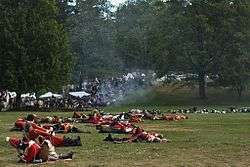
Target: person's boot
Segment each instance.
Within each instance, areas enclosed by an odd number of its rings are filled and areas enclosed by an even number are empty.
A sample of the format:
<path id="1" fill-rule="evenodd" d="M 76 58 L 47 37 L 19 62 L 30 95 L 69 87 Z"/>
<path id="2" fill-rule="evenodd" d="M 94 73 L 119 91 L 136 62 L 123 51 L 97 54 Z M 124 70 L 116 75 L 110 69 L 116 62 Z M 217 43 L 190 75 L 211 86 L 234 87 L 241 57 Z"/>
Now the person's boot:
<path id="1" fill-rule="evenodd" d="M 109 133 L 109 135 L 103 140 L 106 141 L 113 141 L 112 135 Z"/>
<path id="2" fill-rule="evenodd" d="M 101 131 L 102 127 L 101 125 L 96 125 L 96 130 L 97 130 Z"/>
<path id="3" fill-rule="evenodd" d="M 68 137 L 64 137 L 63 142 L 65 147 L 66 146 L 72 146 L 73 141 L 72 140 L 72 139 Z"/>
<path id="4" fill-rule="evenodd" d="M 13 127 L 9 130 L 12 131 L 21 131 L 21 129 L 17 127 Z"/>
<path id="5" fill-rule="evenodd" d="M 75 146 L 82 146 L 81 140 L 79 135 L 78 137 L 74 140 Z"/>
<path id="6" fill-rule="evenodd" d="M 72 133 L 84 133 L 84 132 L 75 127 L 74 126 L 71 130 Z"/>
<path id="7" fill-rule="evenodd" d="M 61 154 L 59 155 L 59 159 L 72 159 L 73 158 L 73 154 L 75 153 L 71 152 L 66 154 Z"/>

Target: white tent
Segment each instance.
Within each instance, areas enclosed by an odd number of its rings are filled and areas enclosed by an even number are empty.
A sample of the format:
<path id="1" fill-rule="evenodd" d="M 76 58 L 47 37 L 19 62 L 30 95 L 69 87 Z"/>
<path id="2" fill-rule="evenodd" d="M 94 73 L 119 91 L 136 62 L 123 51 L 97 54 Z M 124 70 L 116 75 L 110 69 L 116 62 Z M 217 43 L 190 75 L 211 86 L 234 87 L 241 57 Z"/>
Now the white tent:
<path id="1" fill-rule="evenodd" d="M 69 92 L 69 94 L 75 97 L 79 97 L 80 98 L 88 96 L 90 96 L 90 94 L 83 91 L 78 91 L 80 92 Z"/>
<path id="2" fill-rule="evenodd" d="M 16 92 L 9 92 L 11 98 L 16 98 L 17 95 Z"/>
<path id="3" fill-rule="evenodd" d="M 21 94 L 21 98 L 31 98 L 36 99 L 35 93 L 28 93 L 24 94 Z"/>
<path id="4" fill-rule="evenodd" d="M 58 94 L 53 94 L 52 92 L 48 92 L 44 94 L 39 97 L 40 98 L 52 98 L 53 97 L 58 98 L 62 98 L 62 95 Z"/>
<path id="5" fill-rule="evenodd" d="M 135 79 L 135 78 L 132 73 L 128 73 L 127 75 L 123 75 L 123 78 L 126 80 L 124 81 L 128 81 L 130 79 Z"/>

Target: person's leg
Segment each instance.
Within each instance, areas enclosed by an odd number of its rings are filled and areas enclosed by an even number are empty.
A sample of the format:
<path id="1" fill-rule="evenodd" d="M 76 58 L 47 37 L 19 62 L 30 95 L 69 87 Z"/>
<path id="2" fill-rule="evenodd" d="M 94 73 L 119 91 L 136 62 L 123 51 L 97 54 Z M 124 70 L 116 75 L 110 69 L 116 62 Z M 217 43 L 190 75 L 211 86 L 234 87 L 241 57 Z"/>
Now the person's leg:
<path id="1" fill-rule="evenodd" d="M 18 127 L 13 127 L 9 130 L 12 131 L 22 131 L 22 129 Z"/>
<path id="2" fill-rule="evenodd" d="M 81 140 L 79 136 L 75 139 L 74 139 L 67 137 L 64 136 L 63 139 L 63 145 L 66 146 L 81 146 L 82 145 Z"/>
<path id="3" fill-rule="evenodd" d="M 109 141 L 119 143 L 126 142 L 130 142 L 130 138 L 113 138 L 111 134 L 110 134 L 103 140 L 105 141 Z"/>
<path id="4" fill-rule="evenodd" d="M 64 154 L 60 154 L 59 157 L 59 159 L 72 159 L 73 158 L 73 154 L 75 153 L 72 152 L 71 152 Z"/>
<path id="5" fill-rule="evenodd" d="M 74 133 L 82 133 L 84 132 L 78 129 L 78 128 L 73 126 L 71 129 L 71 132 Z"/>

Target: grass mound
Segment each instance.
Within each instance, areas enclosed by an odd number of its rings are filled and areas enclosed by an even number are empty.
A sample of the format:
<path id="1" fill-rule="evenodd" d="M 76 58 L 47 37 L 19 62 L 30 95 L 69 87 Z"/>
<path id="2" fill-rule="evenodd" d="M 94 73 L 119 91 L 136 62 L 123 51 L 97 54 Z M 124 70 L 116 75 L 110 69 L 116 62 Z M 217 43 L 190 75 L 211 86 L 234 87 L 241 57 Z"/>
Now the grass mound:
<path id="1" fill-rule="evenodd" d="M 250 92 L 245 92 L 243 97 L 239 98 L 232 90 L 218 87 L 219 88 L 208 88 L 207 93 L 208 99 L 200 99 L 198 96 L 198 92 L 197 88 L 186 87 L 182 87 L 173 91 L 171 86 L 163 86 L 159 87 L 152 88 L 148 90 L 141 90 L 130 93 L 124 100 L 121 104 L 123 106 L 145 106 L 149 107 L 152 106 L 177 107 L 186 106 L 184 107 L 191 106 L 200 106 L 200 107 L 204 106 L 208 107 L 225 106 L 235 106 L 233 107 L 242 106 L 248 106 L 250 101 Z"/>

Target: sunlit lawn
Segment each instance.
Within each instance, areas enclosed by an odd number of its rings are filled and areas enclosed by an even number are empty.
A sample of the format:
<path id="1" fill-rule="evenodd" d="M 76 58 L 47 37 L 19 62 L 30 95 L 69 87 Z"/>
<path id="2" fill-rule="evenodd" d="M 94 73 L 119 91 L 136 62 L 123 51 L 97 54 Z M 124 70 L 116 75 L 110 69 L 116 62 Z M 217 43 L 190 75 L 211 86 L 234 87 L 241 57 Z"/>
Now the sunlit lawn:
<path id="1" fill-rule="evenodd" d="M 172 141 L 169 143 L 156 143 L 152 144 L 148 143 L 132 143 L 116 144 L 103 141 L 106 135 L 97 133 L 96 128 L 86 124 L 74 124 L 78 127 L 87 131 L 91 131 L 91 134 L 80 134 L 83 145 L 82 147 L 57 148 L 57 152 L 75 151 L 75 158 L 71 161 L 62 161 L 54 163 L 48 163 L 40 166 L 69 166 L 74 167 L 78 166 L 85 167 L 117 167 L 122 166 L 130 167 L 139 166 L 148 167 L 183 166 L 223 166 L 250 166 L 250 114 L 229 114 L 223 115 L 209 114 L 207 115 L 189 115 L 190 119 L 179 122 L 151 121 L 146 121 L 140 124 L 145 129 L 162 133 L 166 137 Z M 19 117 L 28 115 L 24 112 L 19 113 L 15 112 L 0 113 L 0 167 L 21 166 L 23 164 L 18 164 L 15 150 L 5 142 L 5 136 L 20 136 L 22 133 L 8 132 L 15 120 Z M 71 116 L 72 113 L 58 113 L 38 113 L 38 115 L 48 115 Z M 116 108 L 108 108 L 107 111 L 126 111 L 127 107 L 118 107 Z"/>

